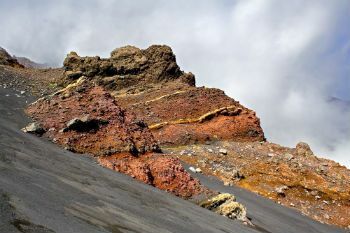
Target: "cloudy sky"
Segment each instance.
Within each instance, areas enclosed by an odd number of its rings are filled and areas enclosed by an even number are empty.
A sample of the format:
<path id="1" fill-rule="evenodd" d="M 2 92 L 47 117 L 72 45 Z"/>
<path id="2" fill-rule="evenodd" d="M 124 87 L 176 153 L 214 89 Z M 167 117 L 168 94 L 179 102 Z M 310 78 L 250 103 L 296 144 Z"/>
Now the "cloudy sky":
<path id="1" fill-rule="evenodd" d="M 183 70 L 193 72 L 196 76 L 198 85 L 221 88 L 230 96 L 256 111 L 261 120 L 268 140 L 292 147 L 299 141 L 307 141 L 319 156 L 331 158 L 350 167 L 350 110 L 338 101 L 329 101 L 332 96 L 350 102 L 350 0 L 293 0 L 289 1 L 271 0 L 224 0 L 220 1 L 190 0 L 169 1 L 163 0 L 83 0 L 60 1 L 46 0 L 19 1 L 15 0 L 0 0 L 0 45 L 13 54 L 20 56 L 26 56 L 36 61 L 60 65 L 68 51 L 75 50 L 81 55 L 95 55 L 108 56 L 110 51 L 117 47 L 130 44 L 145 48 L 152 44 L 166 44 L 172 47 Z"/>

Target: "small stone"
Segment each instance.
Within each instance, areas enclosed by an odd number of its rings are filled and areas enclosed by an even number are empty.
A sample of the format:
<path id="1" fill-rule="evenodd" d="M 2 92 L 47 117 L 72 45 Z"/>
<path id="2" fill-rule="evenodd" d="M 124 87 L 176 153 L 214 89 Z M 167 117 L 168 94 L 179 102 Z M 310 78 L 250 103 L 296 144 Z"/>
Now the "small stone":
<path id="1" fill-rule="evenodd" d="M 285 196 L 285 192 L 288 188 L 288 187 L 284 185 L 284 186 L 277 187 L 275 190 L 277 194 L 284 197 Z"/>
<path id="2" fill-rule="evenodd" d="M 212 149 L 208 149 L 209 154 L 210 153 L 213 153 L 213 150 Z"/>
<path id="3" fill-rule="evenodd" d="M 226 149 L 221 149 L 223 148 L 219 149 L 219 153 L 224 155 L 228 155 L 226 154 L 228 153 Z"/>
<path id="4" fill-rule="evenodd" d="M 310 193 L 311 195 L 316 196 L 318 193 L 318 191 L 316 190 L 312 190 Z"/>
<path id="5" fill-rule="evenodd" d="M 196 168 L 195 171 L 197 173 L 202 173 L 202 170 L 200 168 Z"/>
<path id="6" fill-rule="evenodd" d="M 276 155 L 272 153 L 268 153 L 269 158 L 270 157 L 274 157 Z"/>
<path id="7" fill-rule="evenodd" d="M 196 169 L 195 168 L 191 166 L 190 168 L 189 166 L 189 170 L 192 172 L 196 173 Z"/>

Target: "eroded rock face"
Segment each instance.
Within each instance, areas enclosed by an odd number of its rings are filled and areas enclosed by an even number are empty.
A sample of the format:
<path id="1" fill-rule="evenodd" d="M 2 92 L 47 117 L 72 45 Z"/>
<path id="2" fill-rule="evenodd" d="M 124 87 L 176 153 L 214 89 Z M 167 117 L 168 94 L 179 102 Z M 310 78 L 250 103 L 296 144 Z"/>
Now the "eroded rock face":
<path id="1" fill-rule="evenodd" d="M 141 121 L 137 121 L 133 115 L 124 110 L 119 106 L 114 98 L 101 87 L 91 85 L 89 82 L 80 80 L 79 86 L 70 86 L 64 90 L 51 96 L 40 99 L 36 102 L 30 105 L 27 112 L 30 116 L 40 123 L 46 131 L 45 136 L 71 150 L 81 153 L 90 153 L 94 155 L 108 155 L 120 152 L 131 152 L 135 155 L 147 152 L 159 151 L 159 148 L 153 136 L 145 124 Z"/>
<path id="2" fill-rule="evenodd" d="M 153 134 L 161 145 L 183 145 L 197 143 L 202 143 L 208 141 L 226 140 L 243 141 L 265 141 L 263 130 L 260 125 L 260 121 L 255 112 L 248 109 L 241 105 L 236 101 L 229 97 L 222 91 L 214 88 L 210 88 L 185 86 L 175 82 L 164 85 L 144 90 L 140 93 L 132 94 L 127 94 L 113 93 L 120 104 L 131 112 L 135 114 L 137 118 L 143 119 L 149 126 Z"/>
<path id="3" fill-rule="evenodd" d="M 175 56 L 170 47 L 166 46 L 155 45 L 143 50 L 132 46 L 127 46 L 113 50 L 110 58 L 90 57 L 80 57 L 74 52 L 69 53 L 64 61 L 65 76 L 64 77 L 64 83 L 68 84 L 82 76 L 86 76 L 97 81 L 100 85 L 105 87 L 110 90 L 119 90 L 125 88 L 130 88 L 141 87 L 156 83 L 178 80 L 188 85 L 194 85 L 194 76 L 190 73 L 187 74 L 180 70 L 179 66 L 177 65 Z"/>

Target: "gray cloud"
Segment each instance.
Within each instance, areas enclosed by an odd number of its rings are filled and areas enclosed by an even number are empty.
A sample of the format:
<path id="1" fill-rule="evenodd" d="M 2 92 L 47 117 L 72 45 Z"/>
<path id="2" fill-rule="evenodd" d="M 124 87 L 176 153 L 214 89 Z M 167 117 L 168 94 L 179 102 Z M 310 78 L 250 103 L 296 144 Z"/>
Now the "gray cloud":
<path id="1" fill-rule="evenodd" d="M 66 53 L 73 49 L 83 55 L 97 55 L 108 56 L 112 49 L 129 43 L 143 48 L 153 44 L 168 44 L 174 49 L 181 67 L 196 74 L 199 85 L 203 85 L 222 88 L 231 96 L 256 111 L 261 118 L 263 127 L 269 140 L 293 147 L 299 141 L 307 141 L 319 155 L 331 158 L 350 166 L 350 113 L 339 106 L 329 102 L 329 97 L 334 96 L 350 99 L 350 31 L 348 27 L 348 19 L 350 15 L 350 3 L 346 0 L 283 1 L 273 0 L 261 1 L 257 0 L 223 1 L 165 1 L 159 0 L 141 1 L 113 0 L 97 1 L 88 0 L 82 1 L 22 1 L 6 0 L 0 2 L 0 44 L 14 54 L 27 56 L 37 61 L 61 64 Z"/>

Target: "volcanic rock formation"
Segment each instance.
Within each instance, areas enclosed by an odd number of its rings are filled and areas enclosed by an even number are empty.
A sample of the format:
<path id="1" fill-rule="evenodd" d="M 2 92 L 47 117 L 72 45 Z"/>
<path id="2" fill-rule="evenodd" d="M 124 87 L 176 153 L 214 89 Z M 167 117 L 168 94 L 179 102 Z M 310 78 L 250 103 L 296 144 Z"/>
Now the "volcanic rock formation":
<path id="1" fill-rule="evenodd" d="M 27 112 L 35 121 L 41 124 L 44 136 L 72 151 L 80 153 L 88 153 L 98 157 L 98 162 L 105 167 L 127 174 L 143 182 L 173 193 L 184 198 L 190 198 L 205 193 L 208 197 L 216 193 L 203 187 L 184 170 L 179 160 L 162 154 L 159 145 L 181 145 L 191 143 L 222 139 L 229 139 L 241 141 L 260 141 L 265 139 L 257 117 L 254 112 L 242 106 L 219 90 L 195 87 L 194 75 L 182 72 L 176 63 L 175 56 L 168 46 L 152 46 L 144 50 L 129 46 L 113 50 L 110 58 L 88 57 L 80 57 L 74 52 L 70 52 L 64 62 L 64 72 L 60 83 L 64 88 L 35 102 L 28 107 Z M 177 109 L 170 109 L 177 104 Z"/>
<path id="2" fill-rule="evenodd" d="M 141 120 L 137 120 L 132 114 L 119 107 L 117 101 L 107 92 L 101 86 L 95 86 L 84 77 L 81 77 L 74 85 L 72 84 L 54 94 L 40 99 L 28 107 L 27 113 L 32 116 L 34 120 L 39 121 L 45 131 L 44 136 L 72 151 L 80 153 L 88 153 L 98 157 L 98 160 L 102 165 L 114 170 L 127 174 L 143 182 L 168 191 L 185 198 L 198 194 L 204 190 L 197 180 L 192 178 L 182 167 L 179 160 L 171 158 L 159 153 L 161 151 L 151 132 L 149 130 L 146 123 Z"/>
<path id="3" fill-rule="evenodd" d="M 172 52 L 171 48 L 167 46 L 152 46 L 144 50 L 142 50 L 132 46 L 127 46 L 111 51 L 111 58 L 89 57 L 79 57 L 76 52 L 71 52 L 64 61 L 65 76 L 64 83 L 70 83 L 82 76 L 85 76 L 96 81 L 100 85 L 104 86 L 108 90 L 119 90 L 125 88 L 132 89 L 149 86 L 153 84 L 165 81 L 180 80 L 190 85 L 194 85 L 194 76 L 190 73 L 188 74 L 181 71 L 176 62 L 175 56 Z"/>
<path id="4" fill-rule="evenodd" d="M 112 51 L 110 58 L 90 57 L 81 57 L 72 51 L 65 59 L 63 69 L 47 71 L 53 78 L 42 80 L 45 84 L 54 84 L 55 88 L 46 88 L 38 93 L 50 93 L 29 106 L 27 112 L 42 129 L 43 136 L 49 138 L 69 150 L 81 153 L 88 153 L 96 156 L 99 163 L 107 168 L 127 174 L 141 181 L 185 198 L 195 199 L 199 196 L 209 204 L 223 197 L 204 187 L 183 168 L 180 161 L 185 161 L 193 167 L 193 171 L 201 171 L 205 174 L 217 176 L 227 185 L 237 185 L 296 209 L 319 221 L 346 227 L 350 224 L 350 171 L 334 162 L 317 158 L 306 143 L 300 143 L 294 148 L 287 148 L 266 141 L 259 120 L 254 111 L 246 108 L 216 88 L 196 87 L 194 74 L 182 72 L 176 63 L 175 56 L 168 46 L 152 46 L 143 50 L 132 46 L 126 46 Z M 231 217 L 244 219 L 245 209 L 231 199 L 211 208 L 216 212 Z"/>
<path id="5" fill-rule="evenodd" d="M 70 84 L 80 77 L 85 77 L 89 80 L 93 80 L 96 84 L 103 87 L 112 94 L 123 108 L 134 114 L 137 119 L 142 119 L 147 123 L 155 138 L 162 145 L 181 145 L 216 140 L 255 141 L 264 141 L 264 135 L 259 121 L 254 112 L 242 106 L 236 101 L 225 95 L 223 91 L 213 88 L 195 87 L 194 74 L 182 72 L 176 63 L 175 56 L 169 46 L 154 46 L 143 50 L 130 46 L 123 47 L 113 51 L 110 58 L 88 57 L 80 57 L 74 52 L 70 52 L 64 62 L 65 73 L 63 79 L 63 84 Z"/>

